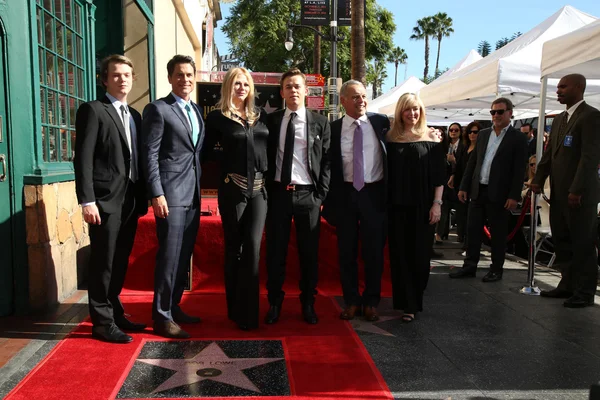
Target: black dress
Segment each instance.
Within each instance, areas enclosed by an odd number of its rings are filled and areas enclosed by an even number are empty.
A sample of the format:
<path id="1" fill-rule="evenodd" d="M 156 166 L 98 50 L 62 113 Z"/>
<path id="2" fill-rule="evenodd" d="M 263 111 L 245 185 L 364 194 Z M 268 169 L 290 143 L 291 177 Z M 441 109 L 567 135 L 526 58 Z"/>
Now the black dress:
<path id="1" fill-rule="evenodd" d="M 235 322 L 243 329 L 257 328 L 259 319 L 259 267 L 260 249 L 267 209 L 267 196 L 265 187 L 255 190 L 253 184 L 263 179 L 267 169 L 267 148 L 268 130 L 266 124 L 266 112 L 262 111 L 258 120 L 252 125 L 237 122 L 223 115 L 220 110 L 214 110 L 207 116 L 206 123 L 207 140 L 205 144 L 208 158 L 218 158 L 221 166 L 218 194 L 218 202 L 224 234 L 225 248 L 224 266 L 226 298 L 229 318 Z M 249 190 L 239 187 L 240 177 L 246 179 Z"/>
<path id="2" fill-rule="evenodd" d="M 435 188 L 443 185 L 446 173 L 445 155 L 441 144 L 429 141 L 400 143 L 392 142 L 387 143 L 389 188 L 389 245 L 394 309 L 399 309 L 411 314 L 422 311 L 423 294 L 428 282 L 434 230 L 435 225 L 429 225 L 429 212 L 433 204 Z"/>

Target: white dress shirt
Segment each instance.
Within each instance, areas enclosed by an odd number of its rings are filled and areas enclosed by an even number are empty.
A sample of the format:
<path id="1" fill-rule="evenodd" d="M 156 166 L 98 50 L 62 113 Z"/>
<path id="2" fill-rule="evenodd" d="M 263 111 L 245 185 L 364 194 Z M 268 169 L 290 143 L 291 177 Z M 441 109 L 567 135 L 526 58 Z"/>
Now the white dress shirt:
<path id="1" fill-rule="evenodd" d="M 363 151 L 364 183 L 372 183 L 382 180 L 384 176 L 382 150 L 379 140 L 367 116 L 365 115 L 358 118 L 363 134 Z M 353 156 L 354 134 L 356 128 L 355 119 L 346 114 L 342 120 L 341 137 L 341 148 L 343 171 L 344 181 L 353 183 Z"/>
<path id="2" fill-rule="evenodd" d="M 584 100 L 582 99 L 566 110 L 567 114 L 567 122 L 569 121 L 571 117 L 574 113 L 578 107 L 578 106 L 584 102 Z"/>
<path id="3" fill-rule="evenodd" d="M 286 137 L 287 128 L 290 118 L 291 113 L 294 112 L 297 114 L 294 120 L 294 128 L 295 132 L 291 176 L 291 184 L 307 185 L 314 184 L 310 175 L 308 165 L 308 158 L 307 139 L 308 135 L 307 128 L 307 111 L 304 106 L 295 111 L 286 108 L 280 129 L 280 133 L 279 144 L 276 159 L 276 170 L 275 181 L 281 182 L 281 170 L 283 159 Z"/>
<path id="4" fill-rule="evenodd" d="M 486 151 L 482 165 L 480 176 L 480 183 L 486 185 L 489 183 L 489 177 L 492 163 L 499 146 L 504 138 L 506 133 L 510 126 L 510 124 L 501 130 L 500 135 L 496 135 L 496 133 L 493 127 L 491 132 Z"/>

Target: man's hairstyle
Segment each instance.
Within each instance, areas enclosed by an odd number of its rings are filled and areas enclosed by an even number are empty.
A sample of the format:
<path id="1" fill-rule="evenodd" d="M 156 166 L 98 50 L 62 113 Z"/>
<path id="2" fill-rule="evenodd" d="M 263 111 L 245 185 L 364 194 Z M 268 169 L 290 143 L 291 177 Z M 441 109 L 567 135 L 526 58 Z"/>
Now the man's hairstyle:
<path id="1" fill-rule="evenodd" d="M 301 76 L 305 84 L 306 82 L 306 76 L 297 68 L 293 68 L 282 74 L 280 81 L 280 86 L 284 87 L 283 86 L 284 81 L 289 77 L 296 76 Z"/>
<path id="2" fill-rule="evenodd" d="M 496 104 L 505 104 L 507 110 L 513 110 L 513 104 L 509 99 L 504 97 L 499 97 L 501 98 L 498 98 L 493 101 L 491 106 L 495 105 Z"/>
<path id="3" fill-rule="evenodd" d="M 184 55 L 175 55 L 172 59 L 171 58 L 167 64 L 167 66 L 168 76 L 172 76 L 173 73 L 176 65 L 179 64 L 189 64 L 193 67 L 194 75 L 196 72 L 196 68 L 195 63 L 192 57 Z"/>
<path id="4" fill-rule="evenodd" d="M 584 75 L 580 74 L 570 74 L 563 77 L 569 80 L 577 86 L 581 87 L 581 92 L 584 93 L 586 88 L 586 79 Z"/>
<path id="5" fill-rule="evenodd" d="M 533 131 L 533 127 L 532 124 L 528 123 L 525 123 L 521 125 L 521 128 L 525 127 L 529 127 L 529 130 L 530 132 Z"/>
<path id="6" fill-rule="evenodd" d="M 363 83 L 357 80 L 349 80 L 342 84 L 340 91 L 340 96 L 345 97 L 346 97 L 346 93 L 349 87 L 352 86 L 358 85 L 364 87 Z"/>
<path id="7" fill-rule="evenodd" d="M 106 87 L 105 83 L 108 78 L 108 71 L 110 64 L 125 64 L 131 67 L 132 71 L 132 77 L 135 78 L 134 64 L 131 59 L 123 55 L 118 54 L 114 54 L 106 57 L 102 60 L 101 65 L 101 76 L 102 84 Z"/>

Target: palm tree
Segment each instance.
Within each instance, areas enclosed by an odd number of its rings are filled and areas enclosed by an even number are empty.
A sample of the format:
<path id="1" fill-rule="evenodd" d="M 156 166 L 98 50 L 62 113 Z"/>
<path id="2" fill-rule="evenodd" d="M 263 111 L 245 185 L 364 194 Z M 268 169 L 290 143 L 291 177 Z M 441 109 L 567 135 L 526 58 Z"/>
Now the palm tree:
<path id="1" fill-rule="evenodd" d="M 413 29 L 413 33 L 410 37 L 410 39 L 415 40 L 425 40 L 425 58 L 424 79 L 428 79 L 427 78 L 429 71 L 429 53 L 430 49 L 429 44 L 429 38 L 436 35 L 434 28 L 433 17 L 425 17 L 417 20 L 417 24 Z"/>
<path id="2" fill-rule="evenodd" d="M 397 73 L 399 64 L 406 64 L 407 60 L 407 56 L 404 49 L 403 49 L 398 46 L 399 47 L 396 47 L 391 50 L 389 56 L 388 54 L 387 62 L 394 63 L 395 67 L 395 82 L 394 86 L 397 86 Z"/>
<path id="3" fill-rule="evenodd" d="M 484 40 L 480 42 L 477 49 L 478 53 L 483 57 L 485 57 L 491 53 L 491 46 L 489 42 L 485 40 Z"/>
<path id="4" fill-rule="evenodd" d="M 453 20 L 445 13 L 440 12 L 433 16 L 433 21 L 435 33 L 438 43 L 437 55 L 436 62 L 435 73 L 437 74 L 439 70 L 439 60 L 440 56 L 441 42 L 443 37 L 449 37 L 454 31 L 452 26 Z"/>
<path id="5" fill-rule="evenodd" d="M 385 63 L 383 60 L 374 60 L 373 64 L 369 63 L 366 66 L 366 80 L 368 84 L 372 84 L 373 89 L 372 96 L 373 99 L 377 98 L 381 94 L 383 81 L 387 78 L 387 75 Z"/>
<path id="6" fill-rule="evenodd" d="M 351 0 L 351 7 L 352 11 L 351 22 L 351 58 L 352 62 L 351 69 L 351 78 L 365 83 L 365 29 L 365 4 L 364 0 Z"/>

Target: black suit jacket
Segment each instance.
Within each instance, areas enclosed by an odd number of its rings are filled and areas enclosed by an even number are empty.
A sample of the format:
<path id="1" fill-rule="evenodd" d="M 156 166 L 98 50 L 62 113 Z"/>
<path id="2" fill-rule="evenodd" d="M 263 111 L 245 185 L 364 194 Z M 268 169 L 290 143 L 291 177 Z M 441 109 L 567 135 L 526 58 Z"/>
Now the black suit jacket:
<path id="1" fill-rule="evenodd" d="M 165 97 L 157 100 L 147 105 L 144 110 L 144 117 L 142 125 L 143 137 L 143 147 L 142 154 L 144 171 L 147 181 L 147 190 L 151 198 L 158 197 L 164 195 L 169 206 L 191 206 L 194 200 L 195 192 L 200 197 L 200 179 L 201 175 L 200 156 L 205 134 L 204 123 L 197 105 L 191 102 L 198 119 L 200 132 L 197 143 L 193 144 L 191 126 L 188 118 L 178 105 L 174 96 L 170 94 Z"/>
<path id="2" fill-rule="evenodd" d="M 488 197 L 493 202 L 504 202 L 509 198 L 520 202 L 524 176 L 527 160 L 527 137 L 510 125 L 498 148 L 491 165 L 488 187 Z M 491 134 L 496 134 L 491 127 L 480 131 L 474 152 L 470 157 L 459 189 L 468 193 L 472 199 L 478 199 L 481 169 Z"/>
<path id="3" fill-rule="evenodd" d="M 329 150 L 331 138 L 331 134 L 330 125 L 326 117 L 312 111 L 306 109 L 307 120 L 306 124 L 307 128 L 308 166 L 311 177 L 315 185 L 318 198 L 323 202 L 329 190 L 330 176 L 330 161 Z M 268 169 L 267 178 L 269 182 L 273 182 L 276 174 L 276 168 L 277 152 L 279 147 L 280 131 L 285 109 L 276 111 L 268 115 L 267 125 L 269 132 L 269 136 L 267 149 L 268 163 Z"/>
<path id="4" fill-rule="evenodd" d="M 331 123 L 331 148 L 330 152 L 331 166 L 331 171 L 330 190 L 324 203 L 323 211 L 322 215 L 330 224 L 335 225 L 337 220 L 344 217 L 336 212 L 342 202 L 341 196 L 344 196 L 343 185 L 344 185 L 343 164 L 341 146 L 341 136 L 343 117 Z M 367 113 L 367 116 L 379 140 L 381 151 L 383 157 L 384 181 L 387 189 L 387 154 L 385 142 L 385 138 L 386 134 L 390 128 L 390 123 L 388 118 L 385 114 Z M 384 198 L 387 199 L 387 193 Z"/>
<path id="5" fill-rule="evenodd" d="M 546 179 L 550 175 L 551 191 L 551 199 L 566 202 L 569 193 L 580 195 L 582 204 L 597 204 L 600 200 L 600 181 L 598 175 L 598 165 L 600 161 L 600 111 L 584 102 L 579 105 L 568 122 L 566 130 L 561 132 L 559 128 L 567 116 L 566 112 L 561 113 L 554 119 L 548 145 L 537 167 L 535 176 L 532 182 L 543 187 Z M 565 146 L 565 138 L 568 134 L 572 136 L 571 146 Z"/>
<path id="6" fill-rule="evenodd" d="M 74 166 L 76 185 L 76 192 L 79 203 L 96 203 L 100 211 L 107 213 L 115 213 L 121 209 L 129 180 L 130 160 L 130 152 L 126 137 L 125 129 L 121 118 L 109 99 L 105 95 L 102 99 L 85 103 L 80 106 L 76 115 L 76 132 L 77 138 L 75 146 Z M 138 150 L 138 180 L 135 187 L 136 201 L 136 208 L 139 214 L 146 214 L 148 207 L 145 194 L 145 184 L 141 166 L 140 147 L 142 133 L 141 116 L 134 108 L 128 107 L 135 125 Z"/>

